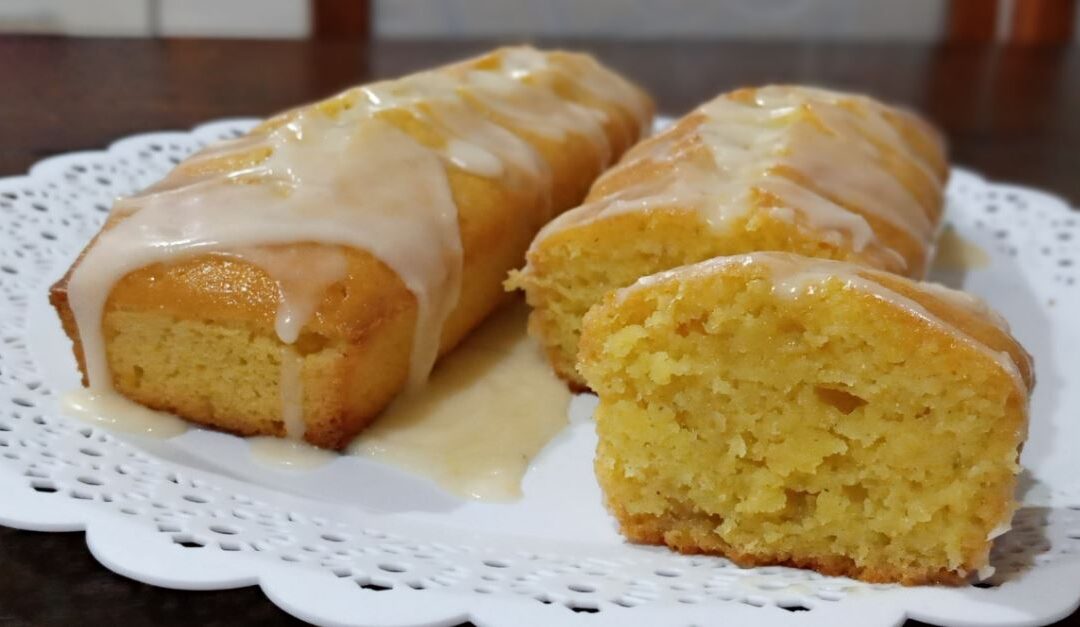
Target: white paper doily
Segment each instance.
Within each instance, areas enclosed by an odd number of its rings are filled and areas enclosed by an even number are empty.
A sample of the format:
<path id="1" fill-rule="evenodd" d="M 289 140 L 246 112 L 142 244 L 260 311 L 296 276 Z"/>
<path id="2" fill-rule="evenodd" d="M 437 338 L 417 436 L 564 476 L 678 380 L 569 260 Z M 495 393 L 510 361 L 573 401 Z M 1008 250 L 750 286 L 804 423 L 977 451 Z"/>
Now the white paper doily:
<path id="1" fill-rule="evenodd" d="M 1080 364 L 1080 217 L 1058 198 L 1030 189 L 987 182 L 969 172 L 956 170 L 949 186 L 947 220 L 960 235 L 990 253 L 990 266 L 936 277 L 981 295 L 1002 312 L 1036 360 L 1038 383 L 1032 405 L 1031 437 L 1024 451 L 1023 507 L 992 553 L 997 573 L 988 584 L 958 588 L 871 585 L 783 567 L 740 569 L 723 559 L 679 556 L 659 548 L 624 545 L 602 507 L 590 466 L 595 439 L 589 419 L 593 398 L 575 398 L 570 427 L 545 449 L 525 477 L 525 499 L 513 504 L 461 503 L 421 479 L 351 456 L 306 473 L 263 466 L 253 460 L 244 439 L 197 429 L 168 441 L 113 434 L 59 414 L 57 396 L 78 384 L 69 344 L 46 300 L 47 291 L 101 224 L 115 195 L 131 193 L 155 180 L 202 144 L 241 133 L 253 120 L 224 120 L 186 131 L 127 137 L 105 151 L 67 154 L 38 163 L 27 176 L 0 180 L 0 524 L 52 531 L 85 530 L 88 547 L 106 567 L 143 582 L 182 589 L 219 589 L 259 584 L 272 602 L 301 619 L 329 625 L 452 625 L 469 619 L 480 625 L 688 625 L 705 624 L 892 625 L 907 617 L 944 625 L 1032 625 L 1048 623 L 1070 613 L 1080 600 L 1080 468 L 1072 449 L 1080 443 L 1080 386 L 1073 384 Z"/>

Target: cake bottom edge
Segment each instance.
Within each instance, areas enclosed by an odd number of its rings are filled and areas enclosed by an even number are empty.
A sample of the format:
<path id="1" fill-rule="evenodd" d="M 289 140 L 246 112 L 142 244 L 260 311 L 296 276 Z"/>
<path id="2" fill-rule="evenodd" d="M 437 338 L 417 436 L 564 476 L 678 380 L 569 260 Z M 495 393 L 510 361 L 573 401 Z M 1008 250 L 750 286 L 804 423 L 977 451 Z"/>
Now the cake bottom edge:
<path id="1" fill-rule="evenodd" d="M 665 546 L 683 555 L 710 555 L 725 558 L 742 568 L 780 566 L 812 570 L 827 576 L 847 577 L 870 583 L 898 583 L 906 586 L 933 585 L 963 586 L 970 581 L 969 573 L 977 569 L 962 568 L 952 569 L 933 566 L 915 568 L 883 565 L 860 565 L 851 557 L 839 554 L 787 554 L 745 551 L 726 542 L 712 533 L 705 537 L 695 531 L 693 523 L 701 521 L 705 518 L 700 516 L 687 519 L 643 514 L 628 514 L 608 505 L 618 522 L 621 533 L 630 542 L 636 544 Z"/>

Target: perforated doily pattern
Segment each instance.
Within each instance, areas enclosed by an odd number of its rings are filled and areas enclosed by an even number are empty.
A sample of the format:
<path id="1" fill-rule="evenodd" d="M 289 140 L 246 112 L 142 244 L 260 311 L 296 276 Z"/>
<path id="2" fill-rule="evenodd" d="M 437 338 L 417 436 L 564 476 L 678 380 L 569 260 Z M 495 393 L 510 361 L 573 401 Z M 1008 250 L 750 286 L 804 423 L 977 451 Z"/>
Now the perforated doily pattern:
<path id="1" fill-rule="evenodd" d="M 124 139 L 105 151 L 64 155 L 38 164 L 28 176 L 0 180 L 0 495 L 0 523 L 47 530 L 85 529 L 92 552 L 111 569 L 148 582 L 182 588 L 218 588 L 260 584 L 274 603 L 305 619 L 327 624 L 365 624 L 389 620 L 402 624 L 442 624 L 468 618 L 488 624 L 575 622 L 612 625 L 716 622 L 721 617 L 780 625 L 798 616 L 800 622 L 828 624 L 847 618 L 866 624 L 892 624 L 907 615 L 939 623 L 1038 624 L 1068 611 L 1080 596 L 1080 493 L 1076 478 L 1048 461 L 1030 481 L 1038 487 L 993 550 L 994 577 L 978 587 L 951 589 L 872 585 L 784 567 L 740 569 L 723 559 L 679 556 L 656 548 L 580 544 L 489 534 L 306 500 L 158 458 L 101 429 L 58 415 L 56 377 L 31 358 L 31 308 L 101 225 L 115 196 L 130 193 L 156 180 L 182 158 L 210 141 L 235 136 L 254 123 L 248 119 L 211 123 L 186 133 L 157 133 Z M 995 260 L 1022 268 L 1021 278 L 1044 277 L 1033 289 L 1054 317 L 1080 319 L 1076 282 L 1080 228 L 1064 202 L 1034 191 L 990 184 L 961 170 L 950 185 L 950 221 L 985 245 Z M 1031 603 L 1029 591 L 1039 586 L 1041 602 Z M 1060 425 L 1058 437 L 1078 432 Z"/>

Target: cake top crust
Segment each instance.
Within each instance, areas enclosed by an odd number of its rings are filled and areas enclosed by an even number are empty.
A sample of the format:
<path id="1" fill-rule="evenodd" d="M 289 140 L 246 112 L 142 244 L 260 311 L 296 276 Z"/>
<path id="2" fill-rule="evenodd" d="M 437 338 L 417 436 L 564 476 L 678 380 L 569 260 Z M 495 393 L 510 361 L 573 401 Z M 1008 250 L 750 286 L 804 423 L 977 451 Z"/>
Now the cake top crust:
<path id="1" fill-rule="evenodd" d="M 809 226 L 833 242 L 846 241 L 857 252 L 871 253 L 900 270 L 916 265 L 877 236 L 866 215 L 885 223 L 917 243 L 924 262 L 930 255 L 940 212 L 939 200 L 947 173 L 944 145 L 939 135 L 916 115 L 862 96 L 809 87 L 772 85 L 728 92 L 703 105 L 656 136 L 637 145 L 597 181 L 585 204 L 555 219 L 534 239 L 533 250 L 549 237 L 561 231 L 623 213 L 678 210 L 698 212 L 712 228 L 723 230 L 755 207 L 766 207 L 775 217 Z"/>

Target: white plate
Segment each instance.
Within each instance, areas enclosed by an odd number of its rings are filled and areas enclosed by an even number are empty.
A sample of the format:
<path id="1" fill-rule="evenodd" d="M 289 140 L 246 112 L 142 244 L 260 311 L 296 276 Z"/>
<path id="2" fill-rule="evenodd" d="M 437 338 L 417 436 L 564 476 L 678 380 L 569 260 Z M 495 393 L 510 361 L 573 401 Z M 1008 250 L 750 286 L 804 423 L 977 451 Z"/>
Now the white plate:
<path id="1" fill-rule="evenodd" d="M 174 588 L 217 589 L 259 584 L 273 602 L 300 618 L 323 624 L 452 624 L 469 619 L 481 625 L 537 624 L 644 625 L 710 623 L 890 625 L 909 617 L 945 625 L 1036 625 L 1068 615 L 1080 598 L 1080 468 L 1072 449 L 1080 443 L 1080 386 L 1067 384 L 1080 369 L 1080 227 L 1078 218 L 1062 200 L 1028 188 L 988 183 L 970 172 L 956 169 L 949 186 L 947 220 L 958 233 L 990 254 L 989 266 L 937 277 L 985 297 L 1013 323 L 1016 335 L 1035 356 L 1038 382 L 1032 406 L 1031 437 L 1025 449 L 1024 507 L 995 547 L 993 587 L 920 588 L 874 585 L 787 568 L 738 569 L 724 559 L 678 556 L 663 549 L 625 545 L 603 509 L 590 465 L 595 438 L 589 418 L 594 398 L 576 397 L 570 427 L 544 450 L 525 477 L 525 498 L 514 504 L 461 503 L 427 482 L 370 461 L 346 456 L 311 472 L 277 469 L 254 462 L 245 439 L 197 429 L 167 441 L 109 433 L 59 414 L 56 397 L 79 383 L 68 343 L 46 299 L 47 287 L 62 274 L 102 221 L 113 198 L 150 184 L 198 146 L 249 129 L 253 120 L 224 120 L 186 131 L 127 137 L 105 151 L 68 154 L 38 163 L 27 176 L 0 180 L 0 503 L 0 524 L 39 530 L 85 530 L 90 550 L 106 567 L 141 581 Z"/>

